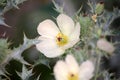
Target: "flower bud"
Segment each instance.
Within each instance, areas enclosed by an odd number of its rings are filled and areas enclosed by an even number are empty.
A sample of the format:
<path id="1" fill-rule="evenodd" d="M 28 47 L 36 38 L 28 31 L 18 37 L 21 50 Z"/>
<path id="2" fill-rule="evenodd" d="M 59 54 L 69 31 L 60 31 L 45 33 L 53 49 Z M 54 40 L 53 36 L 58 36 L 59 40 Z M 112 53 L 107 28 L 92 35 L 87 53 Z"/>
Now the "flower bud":
<path id="1" fill-rule="evenodd" d="M 104 39 L 99 39 L 97 42 L 97 46 L 99 49 L 111 54 L 112 53 L 113 53 L 115 49 L 113 45 L 111 43 Z"/>

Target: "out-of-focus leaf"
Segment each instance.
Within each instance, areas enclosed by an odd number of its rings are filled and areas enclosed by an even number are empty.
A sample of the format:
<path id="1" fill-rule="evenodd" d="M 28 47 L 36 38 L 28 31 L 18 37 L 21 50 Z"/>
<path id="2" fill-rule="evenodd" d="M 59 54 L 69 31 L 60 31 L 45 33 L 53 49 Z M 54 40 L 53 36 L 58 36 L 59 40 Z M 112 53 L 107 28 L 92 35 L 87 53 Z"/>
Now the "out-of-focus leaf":
<path id="1" fill-rule="evenodd" d="M 13 7 L 17 8 L 18 10 L 19 8 L 17 5 L 24 2 L 25 1 L 27 0 L 9 0 Z"/>
<path id="2" fill-rule="evenodd" d="M 8 49 L 8 45 L 7 40 L 1 39 L 0 40 L 0 63 L 7 63 L 12 59 L 14 59 L 18 60 L 22 63 L 24 64 L 31 65 L 29 63 L 25 61 L 21 55 L 23 52 L 25 50 L 34 44 L 34 40 L 30 40 L 25 37 L 24 36 L 24 41 L 23 45 L 22 45 L 19 47 L 13 50 Z M 4 61 L 5 62 L 3 62 L 3 61 Z"/>
<path id="3" fill-rule="evenodd" d="M 39 51 L 37 51 L 35 46 L 34 45 L 24 51 L 22 54 L 22 56 L 24 59 L 26 61 L 31 64 L 36 64 L 34 63 L 38 62 L 39 56 L 40 58 L 39 53 L 40 55 Z"/>
<path id="4" fill-rule="evenodd" d="M 0 3 L 2 3 L 6 0 L 0 0 Z"/>
<path id="5" fill-rule="evenodd" d="M 89 16 L 85 16 L 85 17 L 81 15 L 80 14 L 79 18 L 81 26 L 81 36 L 82 38 L 89 37 L 91 34 L 92 33 L 91 29 L 93 28 L 94 24 L 94 23 Z"/>
<path id="6" fill-rule="evenodd" d="M 49 62 L 50 64 L 50 59 L 47 58 L 47 57 L 40 53 L 39 59 L 35 64 L 35 65 L 42 64 L 46 65 L 49 69 L 50 67 Z"/>
<path id="7" fill-rule="evenodd" d="M 8 25 L 4 22 L 4 19 L 1 15 L 0 17 L 0 25 L 3 25 L 7 27 L 11 27 Z"/>
<path id="8" fill-rule="evenodd" d="M 24 66 L 26 65 L 23 65 L 22 70 L 22 72 L 21 73 L 17 72 L 18 76 L 20 76 L 22 80 L 28 80 L 31 75 L 32 77 L 32 69 L 30 70 L 26 70 L 28 69 Z"/>
<path id="9" fill-rule="evenodd" d="M 7 0 L 7 3 L 3 10 L 3 14 L 4 13 L 13 8 L 13 7 L 19 9 L 18 4 L 22 3 L 27 0 Z"/>
<path id="10" fill-rule="evenodd" d="M 38 80 L 54 80 L 53 71 L 53 70 L 42 64 L 37 64 L 39 65 L 34 66 L 33 71 L 35 77 L 36 75 L 36 79 L 34 78 L 29 80 L 34 80 L 35 79 L 36 80 L 40 74 L 40 79 Z"/>
<path id="11" fill-rule="evenodd" d="M 10 0 L 17 4 L 23 3 L 24 1 L 28 1 L 26 0 Z"/>
<path id="12" fill-rule="evenodd" d="M 16 49 L 14 49 L 14 51 L 10 56 L 10 58 L 13 58 L 18 60 L 24 64 L 30 65 L 29 64 L 29 63 L 25 61 L 21 55 L 23 52 L 25 50 L 34 44 L 34 40 L 31 40 L 27 39 L 27 38 L 24 34 L 24 41 L 23 45 L 22 45 Z"/>
<path id="13" fill-rule="evenodd" d="M 98 3 L 95 8 L 95 12 L 98 14 L 101 14 L 104 10 L 104 4 L 102 3 Z"/>
<path id="14" fill-rule="evenodd" d="M 6 5 L 6 0 L 0 0 L 0 6 L 3 7 Z"/>
<path id="15" fill-rule="evenodd" d="M 36 80 L 40 80 L 40 75 L 39 75 Z"/>
<path id="16" fill-rule="evenodd" d="M 0 75 L 5 75 L 3 71 L 1 69 L 0 71 Z"/>
<path id="17" fill-rule="evenodd" d="M 22 65 L 23 65 L 20 61 L 13 59 L 12 58 L 9 62 L 9 64 L 6 64 L 5 69 L 9 74 L 8 73 L 8 78 L 9 76 L 11 80 L 21 80 L 21 78 L 17 75 L 16 71 L 21 72 L 22 72 Z"/>
<path id="18" fill-rule="evenodd" d="M 60 13 L 61 13 L 65 12 L 63 10 L 63 6 L 58 5 L 54 0 L 52 0 L 53 3 L 55 7 L 55 10 Z"/>
<path id="19" fill-rule="evenodd" d="M 9 49 L 8 48 L 8 44 L 6 39 L 0 39 L 0 64 L 5 61 L 7 57 L 12 51 Z"/>
<path id="20" fill-rule="evenodd" d="M 5 80 L 7 79 L 10 80 L 8 76 L 6 74 L 7 72 L 2 69 L 1 68 L 0 66 L 0 80 L 3 80 L 1 76 L 3 76 L 7 78 Z M 9 73 L 8 72 L 8 74 L 9 74 Z"/>

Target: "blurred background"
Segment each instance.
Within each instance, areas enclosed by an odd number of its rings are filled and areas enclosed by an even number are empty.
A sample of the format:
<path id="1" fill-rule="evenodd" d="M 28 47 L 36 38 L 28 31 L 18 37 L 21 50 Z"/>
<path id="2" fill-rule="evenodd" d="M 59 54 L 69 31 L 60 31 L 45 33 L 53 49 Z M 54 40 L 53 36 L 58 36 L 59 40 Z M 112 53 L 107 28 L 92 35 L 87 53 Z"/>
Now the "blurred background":
<path id="1" fill-rule="evenodd" d="M 2 15 L 5 19 L 5 23 L 11 27 L 0 25 L 0 38 L 8 39 L 6 40 L 10 43 L 8 48 L 11 49 L 12 49 L 19 47 L 22 43 L 23 45 L 24 33 L 28 39 L 33 39 L 39 36 L 36 29 L 39 23 L 46 19 L 52 19 L 54 22 L 55 20 L 59 13 L 55 11 L 55 7 L 52 2 L 52 0 L 28 0 L 18 5 L 19 9 L 13 8 L 8 11 Z M 64 12 L 70 16 L 73 16 L 75 12 L 79 10 L 82 5 L 82 9 L 81 12 L 84 13 L 89 13 L 90 9 L 90 8 L 87 3 L 88 0 L 55 0 L 55 2 L 59 5 L 64 7 Z M 28 80 L 32 80 L 35 78 L 40 74 L 41 74 L 42 80 L 53 80 L 52 70 L 43 64 L 37 64 L 33 70 L 35 74 Z M 35 46 L 33 45 L 22 53 L 23 58 L 28 62 L 28 63 L 33 64 L 38 60 L 40 56 L 44 56 L 41 54 L 39 54 L 40 52 L 36 50 Z M 10 61 L 8 65 L 6 65 L 6 69 L 11 75 L 8 76 L 12 79 L 10 80 L 21 80 L 19 76 L 16 74 L 16 70 L 17 71 L 21 72 L 22 66 L 22 65 L 20 62 L 13 59 L 13 60 Z M 105 6 L 105 10 L 109 11 L 107 12 L 112 12 L 114 7 L 116 7 L 120 8 L 120 0 L 89 0 L 94 3 L 104 2 Z M 55 62 L 54 58 L 53 61 L 50 65 L 51 66 L 53 66 Z M 116 24 L 112 25 L 115 26 Z M 120 25 L 116 25 L 119 26 L 120 26 Z"/>

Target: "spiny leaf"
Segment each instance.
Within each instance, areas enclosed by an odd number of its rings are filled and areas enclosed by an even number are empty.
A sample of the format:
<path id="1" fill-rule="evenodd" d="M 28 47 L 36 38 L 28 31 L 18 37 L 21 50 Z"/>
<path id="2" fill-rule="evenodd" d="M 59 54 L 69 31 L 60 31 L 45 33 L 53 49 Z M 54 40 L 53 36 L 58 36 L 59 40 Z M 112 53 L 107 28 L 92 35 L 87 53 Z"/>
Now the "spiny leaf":
<path id="1" fill-rule="evenodd" d="M 12 51 L 9 49 L 8 48 L 8 44 L 6 39 L 0 39 L 0 65 L 4 60 L 5 62 L 5 60 L 7 57 Z"/>
<path id="2" fill-rule="evenodd" d="M 27 39 L 27 38 L 24 34 L 24 41 L 23 45 L 22 45 L 19 47 L 13 50 L 15 51 L 10 55 L 12 59 L 13 58 L 16 59 L 23 63 L 24 64 L 30 65 L 29 64 L 29 63 L 25 61 L 21 55 L 23 51 L 27 49 L 31 46 L 35 44 L 36 38 L 35 40 L 31 40 Z"/>
<path id="3" fill-rule="evenodd" d="M 99 3 L 96 5 L 95 12 L 95 13 L 100 14 L 104 11 L 104 4 Z"/>
<path id="4" fill-rule="evenodd" d="M 58 5 L 54 0 L 52 0 L 53 3 L 55 7 L 55 10 L 60 13 L 61 13 L 65 12 L 63 10 L 63 6 Z"/>
<path id="5" fill-rule="evenodd" d="M 0 17 L 0 25 L 3 25 L 7 27 L 11 27 L 8 25 L 4 22 L 4 19 L 1 15 Z"/>
<path id="6" fill-rule="evenodd" d="M 5 75 L 3 71 L 1 69 L 0 71 L 0 75 Z"/>
<path id="7" fill-rule="evenodd" d="M 32 74 L 32 70 L 33 69 L 29 70 L 24 66 L 26 65 L 23 65 L 21 74 L 20 72 L 17 72 L 18 76 L 20 76 L 22 80 L 29 80 L 27 79 L 34 74 Z"/>
<path id="8" fill-rule="evenodd" d="M 45 65 L 49 68 L 50 68 L 49 61 L 50 63 L 50 59 L 46 58 L 43 54 L 40 54 L 39 60 L 33 65 L 44 64 Z"/>
<path id="9" fill-rule="evenodd" d="M 5 6 L 6 2 L 6 0 L 0 0 L 0 6 Z"/>
<path id="10" fill-rule="evenodd" d="M 10 80 L 9 77 L 4 73 L 7 73 L 7 72 L 0 68 L 0 76 L 0 80 L 4 80 L 1 78 L 1 76 L 3 76 L 7 78 L 5 80 Z M 9 74 L 10 73 L 8 73 L 8 74 Z"/>
<path id="11" fill-rule="evenodd" d="M 19 9 L 18 4 L 22 3 L 27 0 L 7 0 L 7 3 L 3 10 L 3 14 L 4 13 L 13 8 L 13 7 Z"/>
<path id="12" fill-rule="evenodd" d="M 36 80 L 40 80 L 40 75 L 39 75 Z"/>

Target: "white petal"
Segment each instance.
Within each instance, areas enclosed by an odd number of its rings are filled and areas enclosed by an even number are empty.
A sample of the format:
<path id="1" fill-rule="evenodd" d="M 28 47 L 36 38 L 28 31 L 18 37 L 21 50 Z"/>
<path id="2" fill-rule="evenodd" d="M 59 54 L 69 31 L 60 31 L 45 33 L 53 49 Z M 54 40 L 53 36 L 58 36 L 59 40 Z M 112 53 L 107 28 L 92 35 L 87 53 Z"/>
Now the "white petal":
<path id="1" fill-rule="evenodd" d="M 61 47 L 64 49 L 67 49 L 73 47 L 79 40 L 80 39 L 76 39 L 76 40 L 68 42 L 65 46 Z"/>
<path id="2" fill-rule="evenodd" d="M 74 21 L 68 16 L 64 14 L 60 14 L 57 18 L 57 22 L 59 27 L 63 34 L 68 35 L 74 30 Z"/>
<path id="3" fill-rule="evenodd" d="M 93 63 L 91 61 L 87 60 L 88 61 L 83 62 L 80 67 L 80 75 L 79 73 L 80 77 L 80 80 L 89 80 L 93 77 L 94 67 Z"/>
<path id="4" fill-rule="evenodd" d="M 64 52 L 64 50 L 58 47 L 55 40 L 43 37 L 39 37 L 39 40 L 42 40 L 40 43 L 36 44 L 36 48 L 40 51 L 46 56 L 51 58 L 59 56 L 63 54 Z"/>
<path id="5" fill-rule="evenodd" d="M 40 35 L 42 35 L 50 37 L 52 36 L 52 37 L 56 36 L 59 32 L 59 30 L 54 22 L 48 19 L 44 21 L 39 24 L 37 30 Z"/>
<path id="6" fill-rule="evenodd" d="M 69 80 L 67 78 L 68 74 L 68 70 L 69 72 L 68 67 L 65 62 L 61 61 L 58 61 L 54 68 L 54 73 L 56 80 Z"/>
<path id="7" fill-rule="evenodd" d="M 76 73 L 75 74 L 79 72 L 79 66 L 77 62 L 73 56 L 71 55 L 67 55 L 66 60 L 65 58 L 66 63 L 69 68 L 69 69 L 72 73 Z"/>
<path id="8" fill-rule="evenodd" d="M 73 41 L 77 39 L 78 41 L 80 34 L 80 25 L 81 24 L 77 23 L 73 31 L 70 36 L 70 40 Z"/>
<path id="9" fill-rule="evenodd" d="M 80 27 L 79 23 L 77 23 L 75 28 L 69 37 L 69 41 L 68 44 L 67 44 L 64 46 L 62 47 L 65 49 L 67 49 L 74 46 L 80 39 L 79 40 L 80 32 Z"/>

